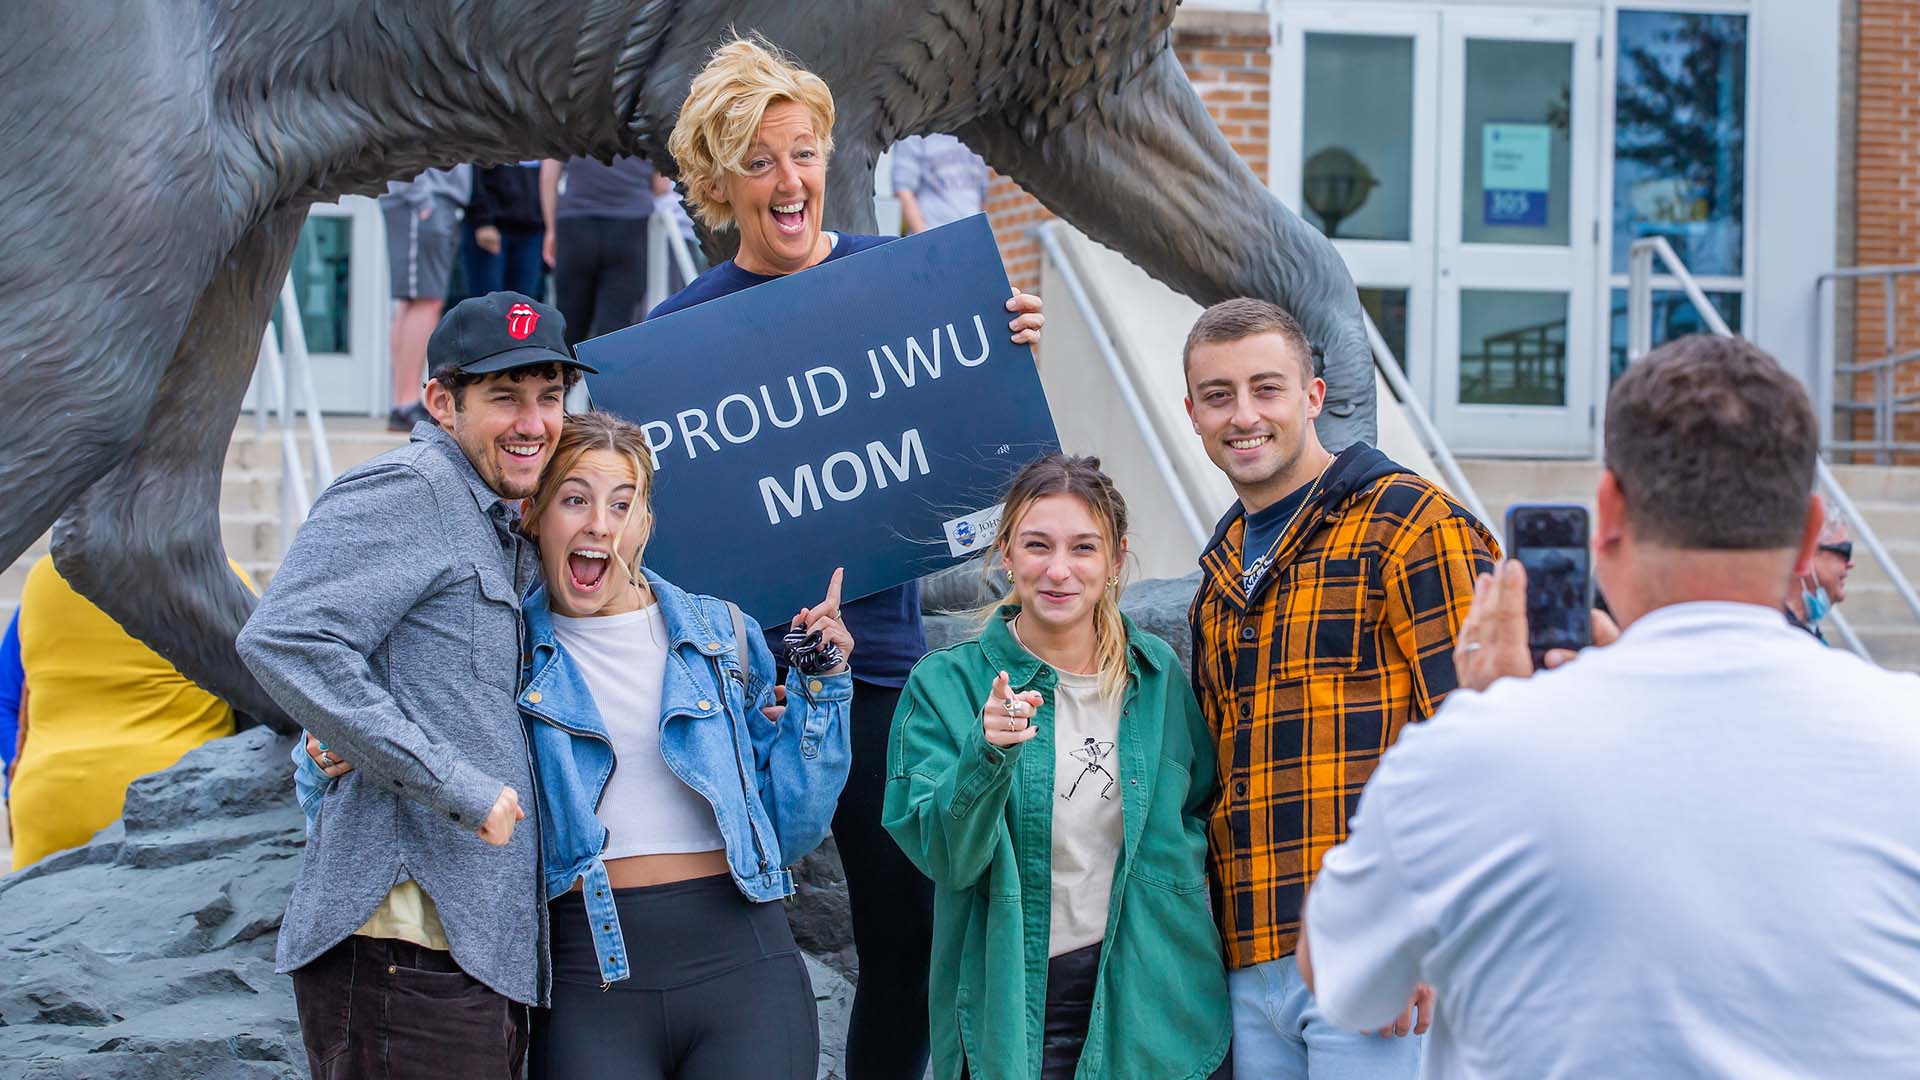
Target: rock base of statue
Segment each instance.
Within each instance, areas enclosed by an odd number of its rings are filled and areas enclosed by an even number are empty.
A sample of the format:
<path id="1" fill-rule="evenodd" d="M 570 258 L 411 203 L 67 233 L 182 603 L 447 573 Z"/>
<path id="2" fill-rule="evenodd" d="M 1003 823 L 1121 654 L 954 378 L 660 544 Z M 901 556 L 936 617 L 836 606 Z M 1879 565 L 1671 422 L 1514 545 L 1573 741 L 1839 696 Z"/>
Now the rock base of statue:
<path id="1" fill-rule="evenodd" d="M 287 759 L 291 741 L 257 728 L 195 749 L 171 769 L 136 780 L 128 790 L 123 817 L 84 844 L 0 881 L 0 1077 L 94 1080 L 300 1078 L 309 1075 L 294 1010 L 291 979 L 273 972 L 274 942 L 304 843 L 303 819 L 292 798 Z M 810 956 L 808 962 L 820 1010 L 823 1078 L 838 1077 L 851 987 L 840 973 Z"/>
<path id="2" fill-rule="evenodd" d="M 287 740 L 255 729 L 196 748 L 171 769 L 139 779 L 129 787 L 123 817 L 84 844 L 0 881 L 0 1076 L 73 1080 L 140 1080 L 296 1078 L 308 1075 L 288 977 L 273 973 L 274 942 L 304 843 L 303 819 L 292 797 Z M 800 894 L 788 913 L 808 960 L 820 1013 L 822 1078 L 839 1077 L 854 966 L 844 874 L 831 840 L 799 867 Z M 1141 627 L 1166 639 L 1184 658 L 1191 648 L 1186 611 L 1199 577 L 1130 585 L 1121 606 Z M 977 633 L 978 623 L 963 616 L 928 615 L 926 623 L 930 647 L 943 647 Z"/>

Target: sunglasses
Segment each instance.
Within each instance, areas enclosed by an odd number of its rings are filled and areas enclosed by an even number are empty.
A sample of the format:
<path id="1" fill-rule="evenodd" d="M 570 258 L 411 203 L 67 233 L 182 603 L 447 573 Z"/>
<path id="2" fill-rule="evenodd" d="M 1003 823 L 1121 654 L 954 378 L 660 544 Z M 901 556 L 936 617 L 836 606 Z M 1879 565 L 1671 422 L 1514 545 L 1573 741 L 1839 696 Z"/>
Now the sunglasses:
<path id="1" fill-rule="evenodd" d="M 1853 543 L 1850 539 L 1842 542 L 1821 544 L 1817 547 L 1819 551 L 1834 554 L 1846 562 L 1852 562 L 1853 556 Z"/>

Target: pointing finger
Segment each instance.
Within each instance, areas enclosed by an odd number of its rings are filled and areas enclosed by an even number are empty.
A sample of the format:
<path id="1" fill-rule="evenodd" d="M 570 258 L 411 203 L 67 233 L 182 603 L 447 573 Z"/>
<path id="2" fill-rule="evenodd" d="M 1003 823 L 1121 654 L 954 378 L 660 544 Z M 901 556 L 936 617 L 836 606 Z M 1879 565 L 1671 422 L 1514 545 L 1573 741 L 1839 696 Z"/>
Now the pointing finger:
<path id="1" fill-rule="evenodd" d="M 826 609 L 825 614 L 836 614 L 841 602 L 841 594 L 844 575 L 844 568 L 836 568 L 831 577 L 827 591 L 826 597 L 816 609 L 817 614 L 821 609 Z"/>

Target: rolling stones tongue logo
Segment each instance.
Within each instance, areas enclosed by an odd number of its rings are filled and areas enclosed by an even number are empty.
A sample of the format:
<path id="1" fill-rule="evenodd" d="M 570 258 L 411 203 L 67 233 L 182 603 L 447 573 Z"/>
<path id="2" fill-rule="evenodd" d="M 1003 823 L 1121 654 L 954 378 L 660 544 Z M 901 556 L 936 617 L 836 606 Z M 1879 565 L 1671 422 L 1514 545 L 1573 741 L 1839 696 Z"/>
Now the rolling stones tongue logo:
<path id="1" fill-rule="evenodd" d="M 527 303 L 517 303 L 510 308 L 507 314 L 508 329 L 510 336 L 517 340 L 524 340 L 532 334 L 537 326 L 539 315 Z"/>

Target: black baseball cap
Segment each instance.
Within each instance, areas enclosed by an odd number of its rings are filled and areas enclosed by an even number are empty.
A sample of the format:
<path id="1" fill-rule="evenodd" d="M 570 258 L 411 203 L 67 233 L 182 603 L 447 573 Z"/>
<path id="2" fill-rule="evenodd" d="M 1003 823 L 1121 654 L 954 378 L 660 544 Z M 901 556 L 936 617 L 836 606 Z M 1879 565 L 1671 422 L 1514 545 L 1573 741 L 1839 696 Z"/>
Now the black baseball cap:
<path id="1" fill-rule="evenodd" d="M 439 322 L 428 343 L 428 371 L 433 376 L 454 370 L 477 375 L 554 362 L 596 375 L 598 370 L 576 359 L 565 341 L 563 316 L 551 306 L 517 292 L 501 291 L 461 301 Z"/>

